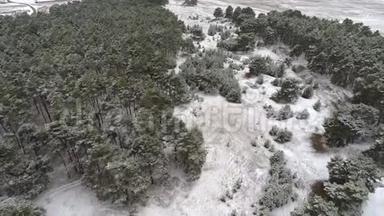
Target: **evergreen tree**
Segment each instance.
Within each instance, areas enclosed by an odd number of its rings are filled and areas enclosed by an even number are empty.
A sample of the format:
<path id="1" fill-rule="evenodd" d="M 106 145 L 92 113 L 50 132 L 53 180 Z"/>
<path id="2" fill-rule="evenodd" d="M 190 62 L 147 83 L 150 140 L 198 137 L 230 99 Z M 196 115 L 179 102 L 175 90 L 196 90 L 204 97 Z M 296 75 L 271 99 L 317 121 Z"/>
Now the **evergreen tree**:
<path id="1" fill-rule="evenodd" d="M 206 156 L 206 152 L 203 147 L 204 141 L 203 136 L 200 130 L 196 128 L 192 128 L 185 137 L 183 141 L 176 146 L 176 150 L 175 154 L 176 154 L 177 161 L 180 165 L 185 171 L 191 179 L 195 179 L 199 177 L 203 165 L 205 161 Z"/>
<path id="2" fill-rule="evenodd" d="M 222 8 L 218 7 L 219 8 L 216 8 L 214 12 L 214 16 L 217 18 L 223 17 L 224 15 Z"/>
<path id="3" fill-rule="evenodd" d="M 232 6 L 228 6 L 226 9 L 225 14 L 225 18 L 232 19 L 233 17 L 234 10 Z"/>

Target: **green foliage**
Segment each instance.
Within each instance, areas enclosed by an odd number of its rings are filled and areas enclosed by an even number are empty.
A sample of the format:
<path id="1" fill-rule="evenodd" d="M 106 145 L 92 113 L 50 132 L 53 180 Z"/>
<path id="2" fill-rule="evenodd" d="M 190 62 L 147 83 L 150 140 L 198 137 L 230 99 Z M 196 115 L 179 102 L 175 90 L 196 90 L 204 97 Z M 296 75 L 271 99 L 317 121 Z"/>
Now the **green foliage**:
<path id="1" fill-rule="evenodd" d="M 275 209 L 283 206 L 292 200 L 296 199 L 296 195 L 293 190 L 294 186 L 293 177 L 290 170 L 285 167 L 286 161 L 284 157 L 284 153 L 282 151 L 278 151 L 272 155 L 270 159 L 270 163 L 271 167 L 270 172 L 270 178 L 266 186 L 263 191 L 265 192 L 259 201 L 260 210 L 265 212 L 269 212 Z"/>
<path id="2" fill-rule="evenodd" d="M 279 121 L 286 120 L 292 118 L 294 114 L 289 105 L 285 105 L 285 106 L 281 108 L 278 112 L 276 116 L 276 119 Z"/>
<path id="3" fill-rule="evenodd" d="M 238 22 L 237 21 L 241 13 L 242 9 L 240 7 L 236 7 L 234 11 L 233 16 L 232 18 L 234 22 Z"/>
<path id="4" fill-rule="evenodd" d="M 193 35 L 191 36 L 193 40 L 200 41 L 204 40 L 205 36 L 205 35 L 201 26 L 197 25 L 193 25 L 192 27 L 189 27 L 188 32 Z"/>
<path id="5" fill-rule="evenodd" d="M 271 99 L 278 103 L 293 103 L 297 101 L 300 90 L 299 86 L 299 82 L 297 79 L 291 78 L 284 78 L 282 81 L 281 85 L 281 89 L 274 94 L 272 95 Z"/>
<path id="6" fill-rule="evenodd" d="M 30 140 L 36 139 L 36 145 L 28 141 L 22 150 L 18 148 L 12 136 L 11 137 L 7 136 L 2 138 L 0 142 L 0 171 L 1 175 L 0 180 L 0 195 L 5 196 L 19 196 L 27 199 L 34 198 L 39 194 L 46 189 L 49 181 L 47 172 L 50 172 L 49 159 L 43 155 L 39 148 L 44 146 L 39 147 L 39 145 L 44 145 L 46 140 L 38 140 L 37 134 L 39 133 L 35 132 L 30 134 Z M 26 139 L 27 137 L 23 135 L 22 139 Z"/>
<path id="7" fill-rule="evenodd" d="M 232 6 L 228 6 L 225 11 L 225 18 L 232 19 L 233 17 L 234 10 Z"/>
<path id="8" fill-rule="evenodd" d="M 298 113 L 297 112 L 296 118 L 300 120 L 305 120 L 309 118 L 310 116 L 310 114 L 307 109 L 304 109 L 304 110 Z"/>
<path id="9" fill-rule="evenodd" d="M 187 59 L 185 63 L 181 67 L 181 75 L 186 81 L 188 85 L 192 88 L 197 89 L 206 93 L 210 94 L 214 94 L 218 93 L 224 97 L 230 102 L 239 103 L 241 102 L 241 94 L 240 87 L 236 79 L 235 79 L 233 70 L 228 68 L 224 68 L 224 64 L 226 57 L 226 53 L 222 51 L 208 51 L 201 57 L 197 56 Z"/>
<path id="10" fill-rule="evenodd" d="M 383 167 L 384 165 L 384 139 L 382 138 L 380 139 L 378 139 L 372 147 L 368 150 L 364 152 L 364 154 L 370 157 L 375 161 L 378 166 Z"/>
<path id="11" fill-rule="evenodd" d="M 183 41 L 182 36 L 185 26 L 176 16 L 162 6 L 166 0 L 86 0 L 50 8 L 50 13 L 34 16 L 0 17 L 0 128 L 0 196 L 18 196 L 28 198 L 34 198 L 46 188 L 49 181 L 47 173 L 51 170 L 51 165 L 61 161 L 65 167 L 69 177 L 83 177 L 85 183 L 102 199 L 126 203 L 134 203 L 145 198 L 146 193 L 151 186 L 162 183 L 168 176 L 169 163 L 175 163 L 175 151 L 169 152 L 165 149 L 174 147 L 177 140 L 183 140 L 185 135 L 181 133 L 174 133 L 171 140 L 165 140 L 166 134 L 163 130 L 162 123 L 175 120 L 172 116 L 174 106 L 189 101 L 191 96 L 188 85 L 182 77 L 171 72 L 176 65 L 175 58 L 182 45 L 185 52 L 194 52 L 192 40 Z M 193 139 L 183 142 L 178 142 L 178 147 L 201 145 L 202 140 Z M 201 157 L 198 162 L 186 160 L 184 166 L 201 166 L 204 162 L 205 157 Z M 197 177 L 200 171 L 196 168 L 193 173 Z"/>
<path id="12" fill-rule="evenodd" d="M 332 159 L 327 166 L 329 171 L 329 182 L 339 184 L 344 184 L 348 182 L 361 182 L 370 192 L 374 192 L 375 184 L 380 178 L 379 172 L 372 160 L 366 157 L 360 156 L 361 157 L 344 160 L 337 157 Z"/>
<path id="13" fill-rule="evenodd" d="M 200 130 L 196 128 L 192 128 L 186 135 L 183 140 L 182 145 L 177 145 L 175 148 L 175 156 L 177 161 L 183 168 L 185 172 L 191 179 L 195 179 L 199 177 L 201 170 L 206 158 L 206 151 L 203 146 L 203 140 L 204 142 L 203 136 Z"/>
<path id="14" fill-rule="evenodd" d="M 313 87 L 312 86 L 308 86 L 306 87 L 305 87 L 302 93 L 302 97 L 308 99 L 312 98 L 314 93 Z"/>
<path id="15" fill-rule="evenodd" d="M 185 39 L 182 45 L 182 51 L 186 53 L 191 54 L 197 51 L 196 47 L 194 45 L 192 38 L 189 38 Z"/>
<path id="16" fill-rule="evenodd" d="M 251 75 L 256 76 L 260 74 L 265 74 L 276 77 L 281 77 L 284 75 L 284 71 L 285 69 L 283 64 L 276 64 L 271 58 L 267 57 L 256 56 L 252 58 L 249 66 L 250 72 Z"/>
<path id="17" fill-rule="evenodd" d="M 208 31 L 208 35 L 210 36 L 214 36 L 215 34 L 219 32 L 219 33 L 223 32 L 223 26 L 221 25 L 215 25 L 211 24 L 209 27 Z"/>
<path id="18" fill-rule="evenodd" d="M 312 194 L 309 198 L 308 202 L 304 204 L 304 208 L 297 209 L 290 215 L 295 216 L 329 215 L 361 215 L 361 209 L 362 203 L 368 199 L 368 194 L 374 192 L 376 184 L 382 176 L 380 175 L 379 171 L 371 159 L 363 156 L 349 159 L 342 159 L 338 157 L 332 158 L 327 167 L 329 172 L 329 180 L 324 183 L 324 194 L 320 194 L 322 197 L 317 196 L 316 194 Z"/>
<path id="19" fill-rule="evenodd" d="M 255 36 L 252 34 L 242 33 L 236 38 L 231 38 L 220 41 L 217 45 L 220 48 L 227 49 L 225 50 L 232 51 L 248 51 L 253 49 L 255 45 Z"/>
<path id="20" fill-rule="evenodd" d="M 196 6 L 198 2 L 198 0 L 185 0 L 183 4 L 183 5 L 188 6 Z"/>
<path id="21" fill-rule="evenodd" d="M 222 8 L 218 7 L 219 8 L 216 8 L 213 15 L 217 18 L 220 18 L 224 16 L 224 12 L 223 12 Z"/>
<path id="22" fill-rule="evenodd" d="M 301 209 L 295 209 L 295 211 L 291 213 L 291 216 L 320 216 L 318 215 L 325 216 L 333 216 L 338 215 L 338 209 L 332 201 L 327 201 L 322 198 L 318 196 L 313 196 L 308 199 L 308 202 L 305 203 L 303 208 Z"/>
<path id="23" fill-rule="evenodd" d="M 34 206 L 33 203 L 25 200 L 19 199 L 14 199 L 10 198 L 0 202 L 0 215 L 5 216 L 46 216 L 45 211 L 41 208 Z"/>
<path id="24" fill-rule="evenodd" d="M 353 104 L 347 105 L 340 106 L 339 110 L 335 114 L 333 118 L 327 120 L 324 125 L 325 131 L 325 135 L 328 141 L 328 145 L 334 147 L 339 147 L 347 145 L 355 141 L 361 140 L 365 140 L 370 138 L 374 135 L 377 128 L 376 126 L 379 120 L 379 111 L 372 107 L 362 104 Z"/>
<path id="25" fill-rule="evenodd" d="M 281 144 L 291 141 L 293 135 L 292 132 L 291 132 L 286 129 L 281 129 L 276 126 L 273 126 L 271 130 L 270 129 L 269 134 L 273 137 L 274 141 L 275 141 Z"/>
<path id="26" fill-rule="evenodd" d="M 292 55 L 297 56 L 304 53 L 306 58 L 309 63 L 308 67 L 313 71 L 322 74 L 330 75 L 332 83 L 345 87 L 353 87 L 354 91 L 354 99 L 355 103 L 364 103 L 372 106 L 380 110 L 382 121 L 384 110 L 384 83 L 383 75 L 384 71 L 384 37 L 378 32 L 372 32 L 368 26 L 365 26 L 361 23 L 355 23 L 348 19 L 342 21 L 321 19 L 302 15 L 300 11 L 292 10 L 288 10 L 283 12 L 272 11 L 267 14 L 261 14 L 255 19 L 245 19 L 237 18 L 234 22 L 240 25 L 241 33 L 253 33 L 263 38 L 266 44 L 272 44 L 280 41 L 292 47 Z"/>

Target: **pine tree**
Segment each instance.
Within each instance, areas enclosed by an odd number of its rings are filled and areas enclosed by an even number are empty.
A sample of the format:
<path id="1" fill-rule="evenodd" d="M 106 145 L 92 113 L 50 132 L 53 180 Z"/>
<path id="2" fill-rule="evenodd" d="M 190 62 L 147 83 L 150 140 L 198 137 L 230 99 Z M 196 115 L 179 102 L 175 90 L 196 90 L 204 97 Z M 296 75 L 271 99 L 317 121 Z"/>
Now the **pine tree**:
<path id="1" fill-rule="evenodd" d="M 204 148 L 204 141 L 202 133 L 198 128 L 192 128 L 185 137 L 183 141 L 176 146 L 176 150 L 175 154 L 177 159 L 177 161 L 191 179 L 195 179 L 199 177 L 203 165 L 205 161 L 206 155 L 206 151 Z"/>
<path id="2" fill-rule="evenodd" d="M 226 9 L 225 14 L 225 18 L 232 19 L 233 18 L 233 14 L 234 10 L 232 6 L 228 6 Z"/>
<path id="3" fill-rule="evenodd" d="M 218 7 L 219 8 L 216 8 L 214 12 L 214 16 L 217 18 L 220 18 L 224 16 L 224 14 L 222 8 Z"/>

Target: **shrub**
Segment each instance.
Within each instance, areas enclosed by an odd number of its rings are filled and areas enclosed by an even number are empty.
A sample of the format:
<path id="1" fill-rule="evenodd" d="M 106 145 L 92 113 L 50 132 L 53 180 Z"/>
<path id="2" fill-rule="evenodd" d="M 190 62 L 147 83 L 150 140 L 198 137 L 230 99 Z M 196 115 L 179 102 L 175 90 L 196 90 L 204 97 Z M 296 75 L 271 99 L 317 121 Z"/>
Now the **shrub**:
<path id="1" fill-rule="evenodd" d="M 214 36 L 217 32 L 223 32 L 223 26 L 215 25 L 211 24 L 209 27 L 208 31 L 208 35 L 210 36 Z"/>
<path id="2" fill-rule="evenodd" d="M 184 40 L 182 46 L 182 50 L 183 52 L 191 54 L 197 51 L 196 47 L 194 46 L 193 41 L 191 38 L 188 38 Z"/>
<path id="3" fill-rule="evenodd" d="M 225 18 L 232 19 L 234 10 L 232 6 L 228 6 L 225 11 Z"/>
<path id="4" fill-rule="evenodd" d="M 224 16 L 224 12 L 223 12 L 222 8 L 218 7 L 219 8 L 216 8 L 213 15 L 217 18 L 223 17 Z"/>
<path id="5" fill-rule="evenodd" d="M 264 191 L 264 195 L 260 198 L 259 203 L 260 207 L 260 211 L 267 213 L 275 209 L 283 206 L 292 200 L 295 200 L 297 196 L 293 191 L 294 184 L 293 181 L 294 178 L 290 170 L 285 167 L 286 162 L 284 157 L 284 153 L 281 151 L 277 151 L 271 156 L 270 161 L 271 168 L 269 172 L 270 178 L 266 186 L 263 191 Z"/>
<path id="6" fill-rule="evenodd" d="M 332 201 L 328 201 L 318 196 L 312 196 L 307 200 L 309 201 L 303 205 L 305 206 L 301 209 L 295 209 L 295 211 L 291 213 L 291 216 L 320 216 L 318 215 L 325 216 L 334 216 L 339 215 L 338 209 Z"/>
<path id="7" fill-rule="evenodd" d="M 280 87 L 282 83 L 282 79 L 281 78 L 278 78 L 274 79 L 271 83 L 273 86 Z"/>
<path id="8" fill-rule="evenodd" d="M 199 0 L 185 0 L 183 4 L 185 6 L 193 6 L 197 5 L 198 1 Z"/>
<path id="9" fill-rule="evenodd" d="M 28 201 L 19 199 L 10 198 L 0 202 L 0 215 L 5 216 L 42 216 L 46 215 L 45 211 L 41 208 L 34 206 L 33 203 Z"/>
<path id="10" fill-rule="evenodd" d="M 311 140 L 312 146 L 317 152 L 321 152 L 321 153 L 329 151 L 328 150 L 327 141 L 326 137 L 320 134 L 312 134 L 311 136 Z"/>
<path id="11" fill-rule="evenodd" d="M 295 65 L 292 67 L 292 71 L 296 72 L 294 73 L 299 73 L 304 71 L 305 69 L 306 71 L 306 67 L 302 65 Z"/>
<path id="12" fill-rule="evenodd" d="M 285 68 L 283 64 L 277 64 L 273 62 L 271 58 L 267 57 L 256 56 L 251 59 L 251 61 L 249 66 L 250 72 L 250 74 L 254 76 L 258 76 L 260 74 L 265 74 L 276 77 L 282 77 L 284 74 Z"/>
<path id="13" fill-rule="evenodd" d="M 226 54 L 221 51 L 213 51 L 209 50 L 204 54 L 200 57 L 198 56 L 192 57 L 186 60 L 181 66 L 181 71 L 180 75 L 185 79 L 187 84 L 191 87 L 209 94 L 216 94 L 218 93 L 224 97 L 230 102 L 239 103 L 241 102 L 241 91 L 240 86 L 238 82 L 234 76 L 233 70 L 229 68 L 224 69 L 224 62 L 226 58 Z"/>
<path id="14" fill-rule="evenodd" d="M 318 112 L 320 112 L 322 105 L 320 100 L 319 100 L 313 105 L 313 109 Z"/>
<path id="15" fill-rule="evenodd" d="M 308 86 L 304 88 L 302 95 L 303 98 L 309 99 L 313 97 L 314 91 L 312 86 Z"/>
<path id="16" fill-rule="evenodd" d="M 282 80 L 281 89 L 273 95 L 272 95 L 271 99 L 278 103 L 293 103 L 297 101 L 300 89 L 298 85 L 299 83 L 299 81 L 293 78 L 287 78 Z"/>
<path id="17" fill-rule="evenodd" d="M 357 140 L 366 140 L 372 137 L 376 132 L 377 128 L 377 124 L 379 121 L 379 111 L 372 107 L 362 104 L 353 104 L 349 105 L 342 105 L 332 118 L 327 120 L 324 125 L 325 131 L 325 135 L 328 141 L 328 145 L 334 147 L 341 147 L 353 142 Z"/>
<path id="18" fill-rule="evenodd" d="M 289 105 L 285 105 L 284 107 L 279 110 L 277 114 L 276 119 L 280 121 L 285 120 L 292 118 L 294 114 L 293 113 Z"/>
<path id="19" fill-rule="evenodd" d="M 281 144 L 286 143 L 290 141 L 291 141 L 293 135 L 292 132 L 291 132 L 286 129 L 281 129 L 276 126 L 273 126 L 269 133 L 272 136 L 274 140 L 275 141 Z"/>
<path id="20" fill-rule="evenodd" d="M 364 152 L 364 154 L 370 157 L 375 161 L 378 166 L 383 167 L 384 167 L 384 140 L 383 138 L 379 138 L 375 143 L 370 149 Z"/>
<path id="21" fill-rule="evenodd" d="M 273 117 L 274 118 L 276 117 L 276 113 L 272 106 L 270 105 L 264 105 L 263 108 L 266 112 L 266 115 L 268 119 Z"/>
<path id="22" fill-rule="evenodd" d="M 256 80 L 256 83 L 260 85 L 262 85 L 264 82 L 264 76 L 261 74 L 259 74 Z"/>
<path id="23" fill-rule="evenodd" d="M 193 40 L 201 41 L 204 40 L 205 36 L 205 35 L 201 26 L 197 25 L 193 25 L 193 26 L 189 28 L 189 33 L 193 35 L 191 36 Z"/>
<path id="24" fill-rule="evenodd" d="M 222 39 L 223 41 L 229 39 L 231 35 L 231 31 L 227 30 L 220 32 L 221 41 Z"/>
<path id="25" fill-rule="evenodd" d="M 305 120 L 309 118 L 310 116 L 310 114 L 307 109 L 304 109 L 304 110 L 298 113 L 297 112 L 296 119 L 301 120 Z"/>

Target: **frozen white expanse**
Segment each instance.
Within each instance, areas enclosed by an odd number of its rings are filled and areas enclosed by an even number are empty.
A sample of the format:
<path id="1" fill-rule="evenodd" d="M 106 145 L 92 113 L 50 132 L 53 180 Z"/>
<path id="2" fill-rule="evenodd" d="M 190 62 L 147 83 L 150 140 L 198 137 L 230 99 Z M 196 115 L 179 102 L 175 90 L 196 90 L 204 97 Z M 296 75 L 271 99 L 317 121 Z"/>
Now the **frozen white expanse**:
<path id="1" fill-rule="evenodd" d="M 186 122 L 189 127 L 196 125 L 203 131 L 208 155 L 200 179 L 191 185 L 182 180 L 178 180 L 175 188 L 168 190 L 157 190 L 149 200 L 148 205 L 139 209 L 138 216 L 225 216 L 235 212 L 239 215 L 251 215 L 253 210 L 251 205 L 256 202 L 260 196 L 261 190 L 268 177 L 269 162 L 270 152 L 262 146 L 266 140 L 271 138 L 268 133 L 272 126 L 277 125 L 288 128 L 294 134 L 291 142 L 282 145 L 274 143 L 275 148 L 284 151 L 288 162 L 288 167 L 297 174 L 302 183 L 303 187 L 297 190 L 299 194 L 299 200 L 273 212 L 275 216 L 288 216 L 290 211 L 307 196 L 310 184 L 319 179 L 324 179 L 328 177 L 326 165 L 332 155 L 338 154 L 344 156 L 349 155 L 357 146 L 351 146 L 338 152 L 331 152 L 327 154 L 318 154 L 312 149 L 309 138 L 312 132 L 323 132 L 322 124 L 325 118 L 330 115 L 332 108 L 331 104 L 341 98 L 350 93 L 332 85 L 325 79 L 318 77 L 321 91 L 316 91 L 313 99 L 301 99 L 291 107 L 293 111 L 298 112 L 307 109 L 311 116 L 309 120 L 298 120 L 294 118 L 284 121 L 279 121 L 267 119 L 263 106 L 267 104 L 279 109 L 282 105 L 277 104 L 268 98 L 279 89 L 271 85 L 272 77 L 265 76 L 265 82 L 256 89 L 249 88 L 250 83 L 255 83 L 255 79 L 246 79 L 243 75 L 248 71 L 248 67 L 237 72 L 237 77 L 241 86 L 248 89 L 242 100 L 242 104 L 236 104 L 228 103 L 223 97 L 215 96 L 199 95 L 203 99 L 178 107 L 175 111 L 175 115 Z M 384 29 L 384 2 L 376 0 L 362 2 L 354 0 L 293 1 L 241 0 L 232 1 L 228 0 L 204 0 L 196 7 L 181 7 L 182 0 L 171 0 L 167 7 L 189 25 L 201 24 L 206 32 L 209 25 L 207 17 L 212 17 L 213 10 L 218 6 L 225 7 L 230 4 L 255 7 L 257 12 L 262 12 L 273 9 L 297 8 L 309 14 L 335 18 L 348 17 L 358 20 L 366 20 L 374 28 Z M 47 209 L 48 216 L 118 216 L 129 215 L 128 211 L 118 210 L 105 203 L 98 201 L 94 194 L 83 186 L 77 181 L 70 183 L 62 180 L 66 177 L 55 175 L 52 187 L 35 202 Z M 384 206 L 384 191 L 381 189 L 371 196 L 365 207 L 365 216 L 380 216 L 384 210 L 379 208 Z M 268 49 L 256 49 L 253 54 L 268 56 L 277 61 L 284 58 L 284 54 L 277 54 Z M 217 41 L 212 37 L 208 37 L 200 44 L 206 48 L 215 48 Z M 311 107 L 319 98 L 323 105 L 321 112 L 317 112 Z M 228 192 L 233 198 L 224 203 L 219 199 Z M 235 193 L 230 192 L 237 182 L 241 182 L 241 188 Z M 300 78 L 289 69 L 286 74 Z M 198 15 L 199 20 L 191 20 L 187 18 Z M 304 63 L 301 58 L 294 63 Z M 248 54 L 242 56 L 242 59 L 248 58 Z M 240 62 L 229 58 L 228 61 Z M 257 143 L 252 147 L 251 142 Z M 174 172 L 175 177 L 180 176 Z M 179 59 L 179 64 L 184 59 Z"/>
<path id="2" fill-rule="evenodd" d="M 225 7 L 229 5 L 237 6 L 237 5 L 254 7 L 257 11 L 266 12 L 272 10 L 276 10 L 297 9 L 303 11 L 305 14 L 318 16 L 326 18 L 339 19 L 351 18 L 356 21 L 361 22 L 372 27 L 372 29 L 384 31 L 384 0 L 200 0 L 200 9 L 205 8 L 213 8 L 219 6 Z M 20 2 L 29 4 L 36 8 L 44 6 L 50 6 L 54 3 L 44 0 L 38 1 L 44 3 L 35 3 L 35 0 L 12 0 L 15 2 Z M 28 8 L 21 6 L 15 6 L 4 4 L 0 4 L 0 14 L 10 10 L 29 10 Z M 58 0 L 57 3 L 66 2 Z M 180 0 L 176 2 L 183 2 Z"/>

